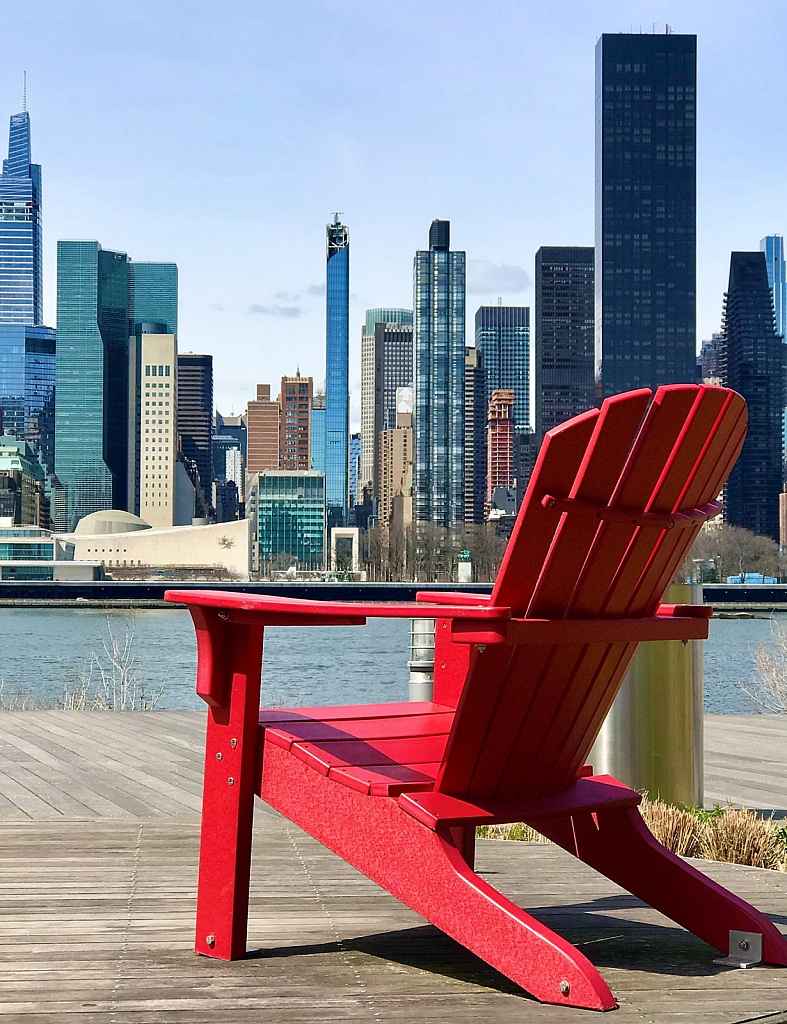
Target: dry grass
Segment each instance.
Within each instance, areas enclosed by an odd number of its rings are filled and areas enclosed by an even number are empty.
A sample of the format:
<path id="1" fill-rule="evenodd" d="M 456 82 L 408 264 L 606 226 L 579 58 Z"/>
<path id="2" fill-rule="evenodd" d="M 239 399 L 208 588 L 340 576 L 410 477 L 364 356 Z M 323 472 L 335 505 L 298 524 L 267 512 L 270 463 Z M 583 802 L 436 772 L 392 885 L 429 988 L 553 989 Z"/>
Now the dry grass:
<path id="1" fill-rule="evenodd" d="M 761 818 L 752 810 L 718 806 L 712 811 L 704 811 L 698 808 L 683 808 L 644 798 L 640 807 L 642 817 L 655 838 L 671 851 L 683 857 L 694 857 L 783 871 L 787 871 L 787 825 L 770 818 Z M 477 837 L 482 838 L 545 843 L 550 841 L 523 822 L 506 825 L 481 826 L 476 830 Z"/>
<path id="2" fill-rule="evenodd" d="M 774 640 L 773 645 L 762 644 L 756 649 L 755 664 L 758 675 L 753 688 L 742 687 L 747 694 L 767 712 L 787 714 L 787 629 L 773 620 L 772 625 Z"/>

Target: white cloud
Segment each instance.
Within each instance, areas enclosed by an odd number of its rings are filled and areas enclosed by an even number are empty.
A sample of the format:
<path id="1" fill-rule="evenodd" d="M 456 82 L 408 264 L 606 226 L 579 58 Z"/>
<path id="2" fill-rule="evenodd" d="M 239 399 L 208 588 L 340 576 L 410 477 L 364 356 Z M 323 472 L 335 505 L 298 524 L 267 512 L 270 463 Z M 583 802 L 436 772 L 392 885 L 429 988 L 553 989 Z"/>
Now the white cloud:
<path id="1" fill-rule="evenodd" d="M 485 295 L 496 294 L 517 293 L 525 291 L 530 284 L 530 277 L 524 269 L 516 265 L 504 264 L 496 264 L 488 261 L 470 259 L 467 264 L 467 292 L 471 294 L 480 294 Z"/>

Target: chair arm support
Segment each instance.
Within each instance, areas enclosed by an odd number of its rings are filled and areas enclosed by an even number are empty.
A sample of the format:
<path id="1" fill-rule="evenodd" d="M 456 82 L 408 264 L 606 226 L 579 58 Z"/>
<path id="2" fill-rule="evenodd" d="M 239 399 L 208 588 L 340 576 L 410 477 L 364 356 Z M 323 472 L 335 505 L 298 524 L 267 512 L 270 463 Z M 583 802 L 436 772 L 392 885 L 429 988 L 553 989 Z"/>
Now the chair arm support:
<path id="1" fill-rule="evenodd" d="M 515 619 L 493 623 L 463 619 L 452 620 L 451 636 L 452 642 L 467 644 L 510 644 L 611 643 L 627 643 L 644 641 L 706 639 L 708 635 L 708 620 L 706 616 L 655 615 L 657 616 L 623 619 Z"/>

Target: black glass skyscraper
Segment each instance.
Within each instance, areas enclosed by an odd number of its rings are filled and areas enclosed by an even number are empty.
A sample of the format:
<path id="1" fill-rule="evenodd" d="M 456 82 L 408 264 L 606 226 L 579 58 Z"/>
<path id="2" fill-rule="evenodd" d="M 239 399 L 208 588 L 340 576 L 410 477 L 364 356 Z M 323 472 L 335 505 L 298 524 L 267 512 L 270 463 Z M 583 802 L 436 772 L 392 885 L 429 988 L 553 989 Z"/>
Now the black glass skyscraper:
<path id="1" fill-rule="evenodd" d="M 594 249 L 590 247 L 541 247 L 536 254 L 535 273 L 535 407 L 536 433 L 540 436 L 555 426 L 595 405 L 594 351 Z"/>
<path id="2" fill-rule="evenodd" d="M 783 398 L 784 347 L 776 330 L 773 302 L 764 252 L 732 252 L 728 290 L 725 296 L 720 360 L 723 383 L 743 395 L 748 405 L 748 433 L 741 454 L 728 479 L 725 498 L 725 519 L 728 523 L 779 540 L 779 493 L 781 489 L 781 425 Z"/>
<path id="3" fill-rule="evenodd" d="M 696 37 L 692 35 L 604 34 L 596 48 L 596 358 L 601 361 L 604 395 L 639 387 L 695 380 L 696 192 Z"/>

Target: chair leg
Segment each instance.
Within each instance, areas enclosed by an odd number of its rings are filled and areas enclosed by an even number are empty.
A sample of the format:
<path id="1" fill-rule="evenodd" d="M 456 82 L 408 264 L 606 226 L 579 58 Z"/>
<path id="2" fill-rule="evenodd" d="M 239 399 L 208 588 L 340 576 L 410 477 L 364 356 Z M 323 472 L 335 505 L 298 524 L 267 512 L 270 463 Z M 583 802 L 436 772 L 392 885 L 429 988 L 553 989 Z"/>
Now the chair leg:
<path id="1" fill-rule="evenodd" d="M 246 956 L 246 943 L 254 795 L 255 790 L 262 635 L 262 628 L 233 624 L 224 649 L 215 659 L 217 665 L 227 658 L 231 669 L 231 698 L 229 706 L 209 709 L 206 742 L 195 949 L 200 954 L 226 960 L 240 959 Z"/>
<path id="2" fill-rule="evenodd" d="M 264 800 L 397 898 L 543 1002 L 601 1010 L 615 1009 L 616 1003 L 608 987 L 588 959 L 572 945 L 496 891 L 472 870 L 467 861 L 473 836 L 457 836 L 451 828 L 433 832 L 402 810 L 392 798 L 364 796 L 317 773 L 281 748 L 267 743 L 264 748 L 260 794 Z"/>
<path id="3" fill-rule="evenodd" d="M 538 830 L 577 857 L 726 955 L 729 950 L 730 929 L 760 933 L 763 937 L 763 962 L 787 966 L 787 940 L 766 916 L 669 851 L 654 838 L 636 807 L 578 814 L 570 818 L 543 820 L 533 823 Z"/>

